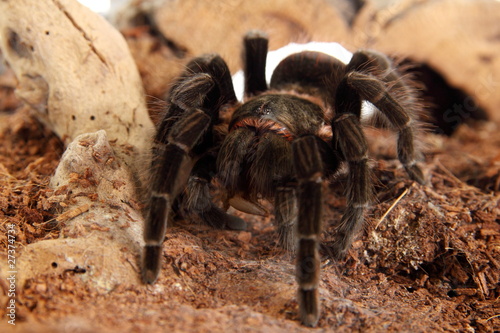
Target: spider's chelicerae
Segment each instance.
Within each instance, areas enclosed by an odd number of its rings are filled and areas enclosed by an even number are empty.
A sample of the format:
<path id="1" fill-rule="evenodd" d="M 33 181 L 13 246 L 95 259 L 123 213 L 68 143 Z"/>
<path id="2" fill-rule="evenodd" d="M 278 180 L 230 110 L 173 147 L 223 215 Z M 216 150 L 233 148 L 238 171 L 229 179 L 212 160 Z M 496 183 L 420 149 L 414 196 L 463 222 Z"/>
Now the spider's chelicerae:
<path id="1" fill-rule="evenodd" d="M 348 164 L 346 212 L 336 227 L 336 238 L 330 250 L 337 259 L 343 257 L 363 223 L 365 210 L 370 201 L 372 185 L 368 164 L 367 144 L 361 123 L 362 104 L 366 101 L 375 106 L 381 116 L 398 134 L 397 151 L 398 157 L 411 179 L 423 183 L 425 179 L 416 163 L 414 105 L 412 91 L 387 57 L 371 51 L 359 51 L 354 53 L 349 63 L 345 64 L 333 57 L 320 52 L 300 52 L 287 57 L 276 67 L 268 86 L 265 75 L 268 40 L 262 32 L 249 32 L 244 39 L 244 100 L 241 104 L 236 98 L 230 73 L 224 60 L 219 55 L 206 55 L 193 59 L 171 89 L 168 99 L 169 105 L 154 140 L 152 170 L 153 174 L 152 191 L 145 231 L 145 248 L 143 256 L 143 280 L 147 283 L 155 282 L 161 266 L 162 246 L 171 210 L 175 206 L 189 218 L 200 220 L 216 228 L 244 229 L 246 225 L 241 219 L 230 215 L 212 201 L 211 188 L 216 179 L 225 193 L 226 204 L 246 212 L 261 214 L 266 212 L 259 202 L 264 199 L 274 203 L 275 222 L 280 243 L 283 247 L 297 251 L 297 271 L 299 312 L 302 324 L 316 326 L 320 311 L 318 291 L 320 260 L 318 253 L 322 221 L 322 181 L 338 171 L 341 164 Z"/>

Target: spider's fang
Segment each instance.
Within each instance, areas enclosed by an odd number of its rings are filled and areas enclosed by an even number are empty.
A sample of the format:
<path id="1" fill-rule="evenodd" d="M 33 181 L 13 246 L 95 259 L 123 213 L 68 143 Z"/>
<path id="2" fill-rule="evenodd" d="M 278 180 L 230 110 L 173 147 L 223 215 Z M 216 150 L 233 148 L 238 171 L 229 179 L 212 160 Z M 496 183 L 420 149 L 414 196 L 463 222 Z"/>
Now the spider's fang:
<path id="1" fill-rule="evenodd" d="M 234 208 L 240 211 L 251 214 L 256 215 L 263 216 L 267 216 L 269 213 L 263 206 L 256 202 L 253 202 L 246 199 L 240 196 L 236 195 L 228 200 L 229 204 Z"/>

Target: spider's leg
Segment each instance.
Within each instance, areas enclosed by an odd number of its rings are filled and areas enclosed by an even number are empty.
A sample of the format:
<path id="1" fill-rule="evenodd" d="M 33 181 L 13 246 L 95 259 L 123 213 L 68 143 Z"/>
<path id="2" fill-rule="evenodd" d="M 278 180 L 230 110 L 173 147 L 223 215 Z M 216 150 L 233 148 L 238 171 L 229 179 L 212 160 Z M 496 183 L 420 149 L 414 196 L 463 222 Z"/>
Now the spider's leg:
<path id="1" fill-rule="evenodd" d="M 257 95 L 259 93 L 267 90 L 267 85 L 265 72 L 268 47 L 268 40 L 265 33 L 258 31 L 252 31 L 247 33 L 244 39 L 244 50 L 243 57 L 245 82 L 244 87 L 244 93 L 246 97 Z"/>
<path id="2" fill-rule="evenodd" d="M 302 323 L 307 326 L 315 326 L 319 318 L 320 307 L 318 290 L 320 269 L 319 242 L 321 231 L 322 205 L 322 183 L 323 167 L 315 136 L 306 136 L 295 140 L 292 144 L 293 158 L 298 184 L 297 191 L 298 201 L 298 219 L 297 232 L 299 240 L 297 258 L 297 278 L 299 286 L 298 294 L 300 315 Z"/>
<path id="3" fill-rule="evenodd" d="M 203 106 L 216 112 L 221 105 L 229 104 L 233 104 L 237 102 L 230 71 L 225 61 L 218 54 L 208 54 L 196 58 L 192 60 L 186 65 L 186 69 L 180 81 L 187 76 L 191 76 L 198 73 L 205 73 L 210 75 L 215 82 L 214 88 L 205 97 L 205 102 Z"/>
<path id="4" fill-rule="evenodd" d="M 378 74 L 377 76 L 384 78 L 389 75 L 393 77 L 387 78 L 388 80 L 392 79 L 396 79 L 394 70 L 393 66 L 391 62 L 388 57 L 382 54 L 375 51 L 367 50 L 361 50 L 354 53 L 349 63 L 346 68 L 348 72 L 355 71 L 364 73 L 369 74 Z"/>
<path id="5" fill-rule="evenodd" d="M 355 71 L 374 75 L 388 84 L 394 86 L 390 89 L 392 92 L 397 91 L 401 98 L 409 101 L 405 101 L 406 104 L 415 102 L 414 92 L 406 85 L 406 82 L 394 66 L 393 62 L 384 54 L 371 50 L 362 50 L 354 53 L 349 63 L 346 68 L 347 72 Z M 411 105 L 404 105 L 409 107 Z"/>
<path id="6" fill-rule="evenodd" d="M 171 97 L 171 105 L 157 132 L 152 150 L 154 158 L 151 165 L 152 180 L 151 184 L 151 199 L 144 232 L 145 245 L 143 261 L 143 280 L 147 283 L 153 283 L 157 278 L 161 264 L 161 250 L 166 230 L 168 217 L 172 203 L 187 181 L 194 162 L 190 152 L 202 139 L 211 122 L 210 116 L 198 108 L 204 101 L 202 91 L 208 91 L 214 83 L 208 74 L 196 74 L 179 84 L 178 89 L 173 91 Z M 174 114 L 176 119 L 172 120 Z"/>
<path id="7" fill-rule="evenodd" d="M 355 67 L 360 67 L 361 58 L 369 58 L 374 65 L 380 67 L 382 72 L 385 72 L 380 80 L 377 76 L 363 72 L 355 71 L 348 72 L 345 78 L 340 85 L 346 85 L 358 92 L 361 98 L 368 101 L 377 107 L 398 133 L 398 139 L 397 150 L 399 159 L 412 179 L 422 184 L 425 183 L 423 173 L 417 164 L 417 157 L 418 153 L 415 144 L 415 122 L 405 108 L 390 92 L 386 84 L 392 81 L 395 84 L 394 91 L 399 90 L 399 94 L 405 98 L 411 99 L 412 95 L 410 91 L 401 80 L 397 81 L 397 77 L 390 66 L 389 60 L 376 53 L 369 52 L 361 53 L 354 53 L 352 62 L 356 63 Z"/>
<path id="8" fill-rule="evenodd" d="M 372 194 L 372 185 L 368 165 L 368 159 L 367 155 L 368 147 L 367 142 L 360 123 L 361 103 L 361 99 L 357 92 L 342 83 L 339 87 L 339 93 L 343 94 L 344 99 L 337 99 L 336 108 L 337 114 L 332 121 L 333 141 L 333 146 L 339 150 L 348 164 L 349 169 L 347 183 L 347 207 L 337 228 L 336 233 L 336 239 L 332 245 L 333 255 L 337 258 L 342 258 L 347 250 L 350 246 L 355 236 L 364 223 L 364 212 L 370 201 Z"/>
<path id="9" fill-rule="evenodd" d="M 175 100 L 183 100 L 175 97 L 176 91 L 187 94 L 191 93 L 198 96 L 198 102 L 212 117 L 212 126 L 219 118 L 218 112 L 221 106 L 228 104 L 229 105 L 237 103 L 230 72 L 224 60 L 218 54 L 208 54 L 193 59 L 186 65 L 186 69 L 179 79 L 174 85 L 170 94 Z M 212 153 L 204 154 L 214 144 L 212 136 L 207 136 L 203 142 L 197 145 L 195 153 L 203 154 L 194 166 L 186 186 L 186 190 L 182 197 L 181 206 L 184 215 L 188 215 L 216 228 L 245 229 L 246 225 L 243 220 L 227 214 L 213 203 L 210 191 L 211 181 L 216 172 L 215 158 Z M 213 88 L 207 90 L 189 89 L 185 86 L 188 78 L 198 74 L 208 74 L 214 82 Z M 178 115 L 174 115 L 171 119 L 173 123 Z M 177 113 L 183 113 L 182 109 Z"/>

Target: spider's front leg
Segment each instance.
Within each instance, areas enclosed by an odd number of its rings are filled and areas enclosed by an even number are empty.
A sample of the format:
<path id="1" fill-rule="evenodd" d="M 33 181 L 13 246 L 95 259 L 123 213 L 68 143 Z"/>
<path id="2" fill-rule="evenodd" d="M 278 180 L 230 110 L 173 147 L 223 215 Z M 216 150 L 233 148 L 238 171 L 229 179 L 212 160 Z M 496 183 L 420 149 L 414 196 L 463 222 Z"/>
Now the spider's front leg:
<path id="1" fill-rule="evenodd" d="M 162 244 L 164 240 L 170 210 L 172 203 L 181 190 L 185 186 L 193 166 L 193 159 L 190 154 L 194 146 L 201 140 L 211 121 L 210 116 L 198 108 L 203 103 L 205 96 L 201 92 L 210 90 L 214 83 L 210 76 L 206 74 L 196 74 L 180 83 L 177 88 L 172 91 L 171 105 L 161 124 L 154 140 L 153 151 L 154 158 L 151 167 L 152 176 L 151 195 L 144 233 L 145 245 L 143 257 L 143 269 L 142 273 L 144 282 L 153 283 L 157 278 L 161 265 Z"/>
<path id="2" fill-rule="evenodd" d="M 297 192 L 298 200 L 298 219 L 297 232 L 299 240 L 297 254 L 297 278 L 299 286 L 298 294 L 300 317 L 304 325 L 313 327 L 317 324 L 320 313 L 320 307 L 318 290 L 320 269 L 319 242 L 321 231 L 322 205 L 322 185 L 323 167 L 315 136 L 306 136 L 295 140 L 292 145 L 293 157 L 298 184 Z"/>
<path id="3" fill-rule="evenodd" d="M 159 127 L 152 150 L 154 158 L 151 165 L 151 198 L 146 222 L 144 238 L 146 243 L 143 256 L 142 276 L 145 283 L 154 283 L 160 270 L 162 248 L 171 206 L 184 189 L 186 197 L 182 205 L 212 226 L 239 229 L 245 228 L 244 222 L 228 215 L 213 204 L 210 199 L 209 189 L 212 176 L 216 171 L 209 167 L 216 164 L 210 163 L 211 157 L 207 153 L 214 144 L 213 126 L 219 121 L 219 110 L 222 105 L 237 103 L 229 70 L 224 60 L 216 54 L 208 54 L 194 59 L 187 64 L 184 72 L 173 86 L 168 97 L 170 105 Z"/>

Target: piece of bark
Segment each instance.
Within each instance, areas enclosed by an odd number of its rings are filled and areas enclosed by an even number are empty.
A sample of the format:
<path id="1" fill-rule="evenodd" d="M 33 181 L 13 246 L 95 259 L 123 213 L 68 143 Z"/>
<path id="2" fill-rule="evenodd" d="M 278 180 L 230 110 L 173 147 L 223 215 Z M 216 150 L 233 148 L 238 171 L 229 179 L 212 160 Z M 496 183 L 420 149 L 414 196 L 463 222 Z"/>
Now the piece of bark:
<path id="1" fill-rule="evenodd" d="M 137 259 L 143 244 L 142 238 L 143 222 L 140 212 L 140 205 L 136 202 L 134 182 L 128 168 L 117 158 L 104 130 L 100 130 L 95 133 L 81 134 L 68 146 L 54 175 L 51 180 L 50 186 L 56 190 L 55 195 L 59 196 L 67 207 L 66 211 L 55 218 L 62 236 L 58 239 L 41 241 L 25 246 L 18 266 L 20 286 L 27 279 L 46 274 L 63 274 L 67 272 L 76 272 L 93 287 L 103 291 L 108 291 L 114 288 L 117 284 L 128 283 L 140 284 Z"/>
<path id="2" fill-rule="evenodd" d="M 36 110 L 36 115 L 41 119 L 67 144 L 80 134 L 105 129 L 110 140 L 115 140 L 119 143 L 133 145 L 139 151 L 144 150 L 150 143 L 144 132 L 153 129 L 147 113 L 141 80 L 132 57 L 122 36 L 105 19 L 73 0 L 43 0 L 34 2 L 27 0 L 11 0 L 0 2 L 0 46 L 5 59 L 14 71 L 19 82 L 15 93 Z"/>
<path id="3" fill-rule="evenodd" d="M 119 283 L 139 283 L 137 260 L 143 242 L 142 235 L 143 223 L 140 204 L 147 176 L 144 169 L 154 128 L 147 111 L 142 83 L 137 69 L 122 35 L 100 16 L 73 0 L 13 0 L 0 2 L 0 45 L 2 53 L 18 79 L 17 95 L 35 110 L 35 115 L 69 145 L 50 184 L 57 194 L 52 199 L 60 201 L 61 210 L 55 220 L 61 230 L 61 239 L 42 241 L 26 246 L 18 259 L 19 283 L 42 274 L 80 273 L 81 278 L 95 287 L 109 291 Z"/>

